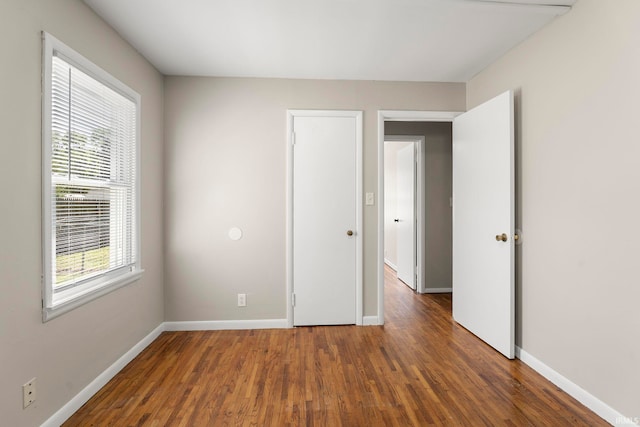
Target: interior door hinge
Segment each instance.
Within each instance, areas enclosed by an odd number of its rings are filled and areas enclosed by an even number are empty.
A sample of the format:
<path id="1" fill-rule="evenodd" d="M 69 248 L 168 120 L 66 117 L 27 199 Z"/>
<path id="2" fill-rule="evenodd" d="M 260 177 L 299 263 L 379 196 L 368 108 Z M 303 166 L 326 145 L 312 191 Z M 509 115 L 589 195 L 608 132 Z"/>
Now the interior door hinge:
<path id="1" fill-rule="evenodd" d="M 291 299 L 291 303 L 294 308 L 296 304 L 294 303 L 296 302 L 295 297 L 295 293 L 292 293 Z"/>
<path id="2" fill-rule="evenodd" d="M 294 146 L 296 142 L 296 140 L 295 136 L 296 136 L 295 132 L 292 132 L 291 135 L 291 144 Z"/>

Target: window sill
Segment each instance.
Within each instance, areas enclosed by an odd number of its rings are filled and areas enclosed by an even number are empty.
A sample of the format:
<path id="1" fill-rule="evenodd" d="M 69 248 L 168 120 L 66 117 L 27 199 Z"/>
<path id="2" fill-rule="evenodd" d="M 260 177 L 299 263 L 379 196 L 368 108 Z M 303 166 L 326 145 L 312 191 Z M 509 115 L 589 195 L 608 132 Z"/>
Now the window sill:
<path id="1" fill-rule="evenodd" d="M 77 294 L 64 298 L 57 302 L 51 307 L 43 307 L 43 322 L 50 320 L 115 290 L 139 280 L 143 274 L 145 270 L 139 269 L 119 275 L 107 281 L 103 281 Z"/>

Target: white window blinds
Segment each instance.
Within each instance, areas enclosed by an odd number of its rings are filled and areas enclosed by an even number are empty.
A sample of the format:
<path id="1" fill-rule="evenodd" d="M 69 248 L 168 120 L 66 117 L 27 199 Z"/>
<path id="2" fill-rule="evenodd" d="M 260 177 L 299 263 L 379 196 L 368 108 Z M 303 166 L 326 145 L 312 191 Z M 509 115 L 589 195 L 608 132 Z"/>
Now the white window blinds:
<path id="1" fill-rule="evenodd" d="M 55 283 L 54 290 L 63 289 L 108 271 L 129 266 L 136 261 L 133 245 L 134 225 L 136 122 L 136 107 L 135 103 L 76 68 L 54 52 L 52 71 L 52 208 L 55 249 L 54 270 Z"/>
<path id="2" fill-rule="evenodd" d="M 44 199 L 49 205 L 45 212 L 45 256 L 45 268 L 50 269 L 45 276 L 45 308 L 67 303 L 80 295 L 114 283 L 119 276 L 135 270 L 138 262 L 137 209 L 137 176 L 138 100 L 117 89 L 119 85 L 109 85 L 102 76 L 92 73 L 94 65 L 84 67 L 77 53 L 52 48 L 48 58 L 50 75 L 46 85 L 45 102 L 49 102 L 47 125 L 50 131 L 45 133 L 45 171 L 51 178 L 44 183 L 49 187 Z"/>

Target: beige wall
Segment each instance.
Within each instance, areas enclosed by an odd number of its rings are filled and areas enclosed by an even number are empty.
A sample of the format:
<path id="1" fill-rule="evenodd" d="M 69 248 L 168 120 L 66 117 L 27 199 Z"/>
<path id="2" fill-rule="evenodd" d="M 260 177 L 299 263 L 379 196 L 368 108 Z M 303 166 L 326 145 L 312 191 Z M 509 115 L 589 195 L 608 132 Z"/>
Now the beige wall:
<path id="1" fill-rule="evenodd" d="M 520 251 L 517 342 L 526 351 L 625 415 L 640 418 L 638 386 L 640 382 L 640 289 L 638 275 L 640 231 L 637 225 L 640 214 L 640 110 L 637 103 L 640 98 L 640 3 L 636 0 L 603 1 L 599 0 L 579 0 L 571 12 L 549 25 L 468 83 L 468 106 L 472 107 L 507 89 L 517 90 L 518 189 L 519 197 L 518 221 L 525 236 Z"/>
<path id="2" fill-rule="evenodd" d="M 388 135 L 420 135 L 425 136 L 425 175 L 424 190 L 426 223 L 425 232 L 425 287 L 430 288 L 451 288 L 452 284 L 452 214 L 450 204 L 450 199 L 452 192 L 452 132 L 451 123 L 425 122 L 386 122 L 384 132 Z"/>
<path id="3" fill-rule="evenodd" d="M 3 56 L 0 71 L 0 121 L 2 152 L 0 191 L 2 195 L 0 265 L 0 424 L 14 427 L 40 425 L 135 344 L 163 321 L 162 220 L 162 127 L 163 95 L 162 76 L 79 0 L 1 0 L 0 5 L 0 50 Z M 43 324 L 41 320 L 41 96 L 41 30 L 46 30 L 124 82 L 142 95 L 141 198 L 142 204 L 142 264 L 146 271 L 141 280 Z M 21 384 L 37 376 L 37 401 L 23 411 Z"/>
<path id="4" fill-rule="evenodd" d="M 286 171 L 286 109 L 352 109 L 364 111 L 364 192 L 377 192 L 377 110 L 382 109 L 465 110 L 465 84 L 377 82 L 167 77 L 165 81 L 166 197 L 166 320 L 184 320 L 286 319 L 285 295 Z M 377 206 L 364 206 L 364 315 L 377 316 L 377 242 Z M 229 241 L 226 231 L 233 226 L 241 227 L 245 234 L 241 241 Z M 248 293 L 248 307 L 236 307 L 236 293 Z"/>

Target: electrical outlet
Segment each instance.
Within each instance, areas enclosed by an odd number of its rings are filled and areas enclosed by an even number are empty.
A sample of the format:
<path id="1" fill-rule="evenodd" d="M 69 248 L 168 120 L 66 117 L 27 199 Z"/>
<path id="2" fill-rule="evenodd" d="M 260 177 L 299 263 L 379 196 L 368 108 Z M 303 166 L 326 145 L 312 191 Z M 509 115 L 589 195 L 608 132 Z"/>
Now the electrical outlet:
<path id="1" fill-rule="evenodd" d="M 29 406 L 35 401 L 36 397 L 36 379 L 35 377 L 26 383 L 22 386 L 23 394 L 23 408 L 27 408 Z"/>
<path id="2" fill-rule="evenodd" d="M 246 294 L 238 294 L 237 296 L 238 300 L 238 304 L 237 302 L 238 307 L 245 307 L 247 304 L 246 298 Z"/>

